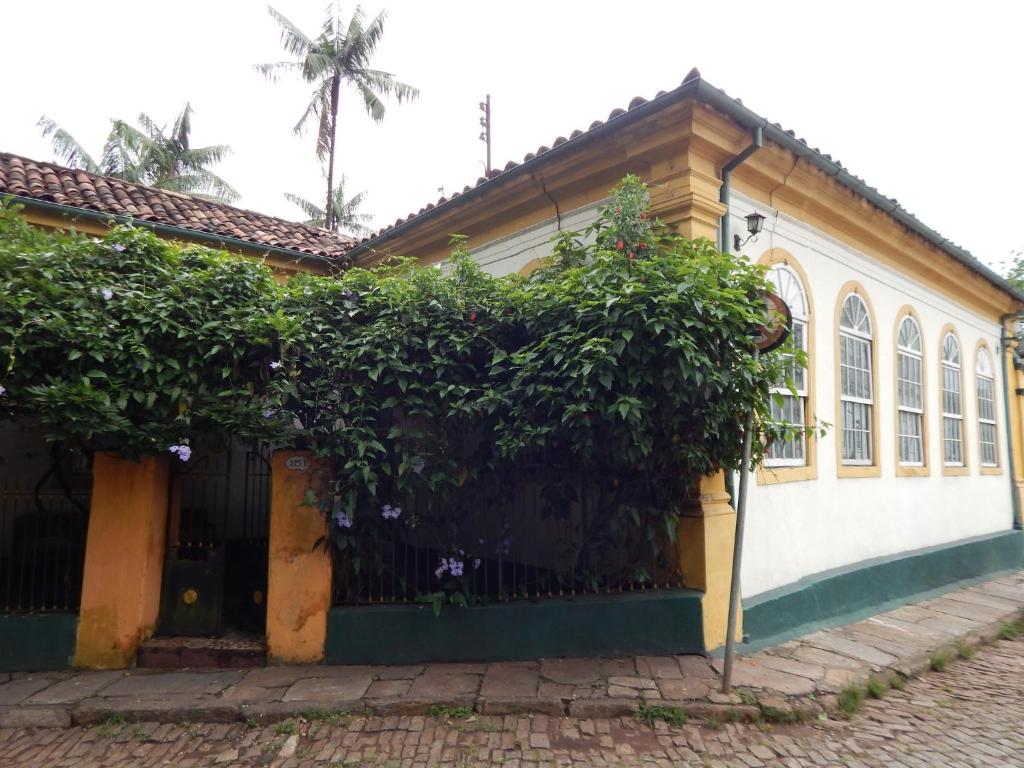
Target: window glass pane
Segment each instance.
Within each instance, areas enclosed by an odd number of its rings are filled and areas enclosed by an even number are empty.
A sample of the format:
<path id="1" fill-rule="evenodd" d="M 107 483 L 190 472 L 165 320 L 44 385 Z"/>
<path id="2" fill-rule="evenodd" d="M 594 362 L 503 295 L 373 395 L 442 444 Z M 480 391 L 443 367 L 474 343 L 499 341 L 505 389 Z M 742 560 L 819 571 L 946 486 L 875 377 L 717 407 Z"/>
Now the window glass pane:
<path id="1" fill-rule="evenodd" d="M 996 432 L 995 424 L 983 423 L 979 425 L 981 445 L 981 461 L 982 465 L 997 466 Z"/>
<path id="2" fill-rule="evenodd" d="M 870 463 L 872 459 L 871 452 L 871 406 L 863 403 L 851 402 L 842 402 L 842 457 L 844 461 L 864 463 Z"/>
<path id="3" fill-rule="evenodd" d="M 963 465 L 962 439 L 962 420 L 958 418 L 948 418 L 943 418 L 943 429 L 944 463 L 954 465 Z"/>
<path id="4" fill-rule="evenodd" d="M 923 464 L 922 425 L 922 414 L 904 411 L 899 411 L 899 460 L 904 463 Z"/>

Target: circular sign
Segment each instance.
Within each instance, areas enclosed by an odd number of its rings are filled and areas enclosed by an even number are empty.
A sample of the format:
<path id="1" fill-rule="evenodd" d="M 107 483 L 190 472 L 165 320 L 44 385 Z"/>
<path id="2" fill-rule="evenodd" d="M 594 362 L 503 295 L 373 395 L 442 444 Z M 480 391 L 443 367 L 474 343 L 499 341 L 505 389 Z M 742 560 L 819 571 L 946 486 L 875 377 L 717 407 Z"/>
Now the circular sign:
<path id="1" fill-rule="evenodd" d="M 184 591 L 181 598 L 183 602 L 187 605 L 191 605 L 195 603 L 198 599 L 198 594 L 196 590 L 189 588 Z"/>
<path id="2" fill-rule="evenodd" d="M 765 353 L 772 351 L 782 345 L 789 336 L 792 326 L 792 317 L 791 310 L 783 299 L 776 294 L 765 290 L 760 290 L 759 294 L 764 300 L 766 305 L 765 322 L 756 328 L 757 337 L 756 344 L 759 351 Z"/>

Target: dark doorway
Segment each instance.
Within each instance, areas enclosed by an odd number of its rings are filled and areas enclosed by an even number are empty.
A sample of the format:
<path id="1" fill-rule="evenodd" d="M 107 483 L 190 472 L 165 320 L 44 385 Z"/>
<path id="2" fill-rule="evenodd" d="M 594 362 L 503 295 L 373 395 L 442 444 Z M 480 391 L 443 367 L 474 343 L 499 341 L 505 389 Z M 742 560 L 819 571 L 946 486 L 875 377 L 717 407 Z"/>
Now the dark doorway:
<path id="1" fill-rule="evenodd" d="M 270 469 L 270 448 L 263 446 L 249 446 L 235 442 L 227 450 L 194 454 L 188 462 L 176 465 L 172 474 L 167 545 L 158 634 L 196 637 L 261 636 L 265 633 Z"/>

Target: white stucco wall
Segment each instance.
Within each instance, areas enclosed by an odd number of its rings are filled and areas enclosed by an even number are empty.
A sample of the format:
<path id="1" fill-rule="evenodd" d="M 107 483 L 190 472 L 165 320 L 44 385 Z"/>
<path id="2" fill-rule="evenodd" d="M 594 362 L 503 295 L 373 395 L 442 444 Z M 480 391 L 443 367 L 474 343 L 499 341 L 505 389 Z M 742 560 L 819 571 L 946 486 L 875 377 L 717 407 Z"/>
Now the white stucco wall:
<path id="1" fill-rule="evenodd" d="M 999 366 L 1000 326 L 808 226 L 738 194 L 732 200 L 732 232 L 746 234 L 745 216 L 754 209 L 767 217 L 757 242 L 748 243 L 741 251 L 754 261 L 771 248 L 785 248 L 807 273 L 813 308 L 815 347 L 808 352 L 815 377 L 817 417 L 834 425 L 816 444 L 817 479 L 770 485 L 750 484 L 742 576 L 742 595 L 749 597 L 815 573 L 869 559 L 1012 528 L 1012 515 L 1008 475 L 980 475 L 975 378 L 975 350 L 980 340 L 986 341 L 994 360 L 999 459 L 1005 473 L 1006 447 L 1001 371 Z M 863 285 L 874 311 L 878 372 L 875 402 L 880 411 L 878 448 L 881 477 L 838 479 L 836 448 L 838 429 L 835 399 L 836 308 L 841 287 L 851 279 Z M 895 330 L 898 310 L 909 303 L 920 315 L 924 355 L 927 458 L 931 473 L 926 477 L 896 477 Z M 949 322 L 959 334 L 963 363 L 964 436 L 970 473 L 963 477 L 942 475 L 941 417 L 938 401 L 941 330 Z"/>
<path id="2" fill-rule="evenodd" d="M 552 255 L 552 238 L 561 231 L 581 231 L 596 221 L 601 207 L 606 204 L 608 200 L 601 200 L 589 205 L 563 213 L 560 220 L 554 217 L 508 236 L 483 244 L 469 243 L 471 254 L 484 271 L 495 276 L 518 272 L 531 261 Z"/>

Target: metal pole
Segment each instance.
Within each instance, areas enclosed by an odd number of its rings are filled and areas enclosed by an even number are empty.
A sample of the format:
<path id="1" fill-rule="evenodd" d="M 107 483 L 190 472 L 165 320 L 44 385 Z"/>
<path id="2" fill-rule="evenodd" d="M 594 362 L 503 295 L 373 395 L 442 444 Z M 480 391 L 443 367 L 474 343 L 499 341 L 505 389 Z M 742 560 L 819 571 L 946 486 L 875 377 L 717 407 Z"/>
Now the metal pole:
<path id="1" fill-rule="evenodd" d="M 730 595 L 728 613 L 727 630 L 722 685 L 722 693 L 729 693 L 731 689 L 732 671 L 735 653 L 735 641 L 739 596 L 746 504 L 749 473 L 748 468 L 751 458 L 754 412 L 752 408 L 746 418 L 743 442 L 742 457 L 736 507 L 736 521 Z M 754 359 L 757 360 L 759 353 L 755 350 Z"/>

